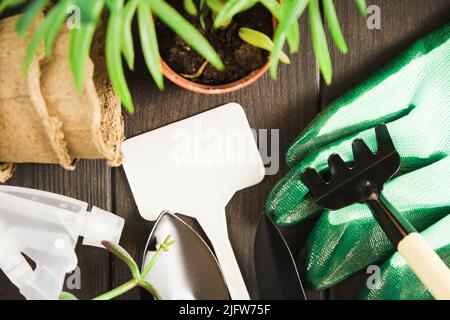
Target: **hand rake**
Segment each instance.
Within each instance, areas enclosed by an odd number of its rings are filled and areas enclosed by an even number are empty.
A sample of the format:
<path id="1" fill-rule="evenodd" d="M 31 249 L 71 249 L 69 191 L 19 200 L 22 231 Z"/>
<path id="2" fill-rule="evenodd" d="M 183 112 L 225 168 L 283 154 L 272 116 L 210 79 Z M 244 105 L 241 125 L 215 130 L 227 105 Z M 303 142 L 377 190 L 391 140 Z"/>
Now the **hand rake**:
<path id="1" fill-rule="evenodd" d="M 338 154 L 332 154 L 328 159 L 330 181 L 326 182 L 316 170 L 309 168 L 304 172 L 304 180 L 319 205 L 326 210 L 337 210 L 355 203 L 367 203 L 377 221 L 392 243 L 432 295 L 438 299 L 450 299 L 450 270 L 416 230 L 383 196 L 381 192 L 384 184 L 400 169 L 400 156 L 396 150 L 385 124 L 375 127 L 378 149 L 376 153 L 372 153 L 368 146 L 360 139 L 353 140 L 352 147 L 354 158 L 354 165 L 350 168 Z"/>

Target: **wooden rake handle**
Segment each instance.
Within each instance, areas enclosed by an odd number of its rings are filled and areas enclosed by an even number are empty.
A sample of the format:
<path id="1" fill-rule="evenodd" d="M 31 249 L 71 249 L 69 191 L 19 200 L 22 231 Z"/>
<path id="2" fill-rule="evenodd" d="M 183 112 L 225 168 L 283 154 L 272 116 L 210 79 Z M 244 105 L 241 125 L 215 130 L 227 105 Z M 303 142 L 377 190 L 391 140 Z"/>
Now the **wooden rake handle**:
<path id="1" fill-rule="evenodd" d="M 450 270 L 420 234 L 415 232 L 408 235 L 400 242 L 397 248 L 402 257 L 406 260 L 408 264 L 424 285 L 437 300 L 450 300 Z"/>
<path id="2" fill-rule="evenodd" d="M 450 300 L 450 270 L 426 241 L 404 217 L 381 195 L 379 196 L 375 195 L 368 203 L 371 210 L 377 221 L 392 243 L 427 289 L 430 291 L 434 298 L 441 300 Z"/>

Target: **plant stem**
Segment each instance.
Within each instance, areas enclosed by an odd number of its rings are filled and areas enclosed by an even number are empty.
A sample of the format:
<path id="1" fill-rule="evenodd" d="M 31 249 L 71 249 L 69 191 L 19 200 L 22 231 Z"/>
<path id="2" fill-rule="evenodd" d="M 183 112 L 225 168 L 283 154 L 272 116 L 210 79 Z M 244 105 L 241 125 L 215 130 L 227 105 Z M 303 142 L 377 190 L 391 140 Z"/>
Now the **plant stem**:
<path id="1" fill-rule="evenodd" d="M 175 240 L 171 240 L 171 238 L 169 234 L 161 244 L 149 263 L 144 269 L 142 273 L 140 278 L 143 280 L 153 267 L 159 258 L 164 252 L 169 251 L 169 247 L 175 243 Z"/>
<path id="2" fill-rule="evenodd" d="M 181 73 L 181 74 L 184 78 L 193 79 L 197 78 L 201 76 L 209 61 L 205 60 L 196 72 L 192 74 L 185 74 Z"/>
<path id="3" fill-rule="evenodd" d="M 114 289 L 95 298 L 92 300 L 111 300 L 131 290 L 137 286 L 138 285 L 138 281 L 137 279 L 133 279 L 129 281 Z"/>
<path id="4" fill-rule="evenodd" d="M 139 286 L 147 291 L 157 300 L 163 300 L 162 296 L 152 284 L 148 282 L 143 279 L 142 278 L 139 282 Z"/>
<path id="5" fill-rule="evenodd" d="M 161 245 L 153 256 L 151 260 L 147 266 L 146 266 L 141 274 L 141 278 L 144 279 L 154 266 L 159 258 L 163 253 L 164 252 Z"/>

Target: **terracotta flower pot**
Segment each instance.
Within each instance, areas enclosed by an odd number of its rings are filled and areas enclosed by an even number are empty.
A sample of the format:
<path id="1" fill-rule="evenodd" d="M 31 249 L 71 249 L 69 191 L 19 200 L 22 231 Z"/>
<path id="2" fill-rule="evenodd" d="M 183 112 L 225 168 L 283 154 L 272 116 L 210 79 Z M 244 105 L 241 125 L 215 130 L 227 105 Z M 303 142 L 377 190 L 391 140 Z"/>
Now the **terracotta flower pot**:
<path id="1" fill-rule="evenodd" d="M 251 72 L 251 73 L 244 77 L 236 81 L 227 84 L 219 85 L 207 85 L 194 82 L 187 79 L 176 73 L 162 58 L 161 62 L 163 75 L 172 82 L 181 87 L 190 91 L 206 94 L 223 94 L 233 92 L 239 90 L 248 86 L 253 83 L 261 77 L 266 73 L 270 66 L 269 60 L 260 68 Z M 276 24 L 277 22 L 275 18 L 273 18 L 273 30 L 275 30 Z"/>
<path id="2" fill-rule="evenodd" d="M 164 60 L 161 61 L 162 67 L 162 71 L 165 77 L 174 83 L 183 88 L 191 91 L 206 94 L 223 94 L 228 93 L 239 90 L 243 88 L 248 86 L 260 78 L 268 70 L 270 65 L 268 60 L 261 68 L 252 72 L 243 78 L 233 82 L 227 84 L 219 85 L 207 85 L 194 82 L 187 79 L 178 74 L 167 65 Z"/>

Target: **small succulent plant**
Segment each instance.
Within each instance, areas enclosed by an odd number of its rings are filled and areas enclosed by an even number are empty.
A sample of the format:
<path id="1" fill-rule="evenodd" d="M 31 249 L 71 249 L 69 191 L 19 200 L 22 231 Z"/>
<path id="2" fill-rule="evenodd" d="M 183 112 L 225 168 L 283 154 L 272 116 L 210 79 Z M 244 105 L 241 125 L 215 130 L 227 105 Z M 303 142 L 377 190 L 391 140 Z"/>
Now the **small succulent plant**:
<path id="1" fill-rule="evenodd" d="M 141 272 L 136 262 L 126 250 L 120 246 L 108 241 L 103 241 L 102 244 L 108 251 L 126 264 L 130 270 L 132 279 L 118 287 L 95 298 L 92 300 L 111 300 L 137 287 L 142 288 L 148 292 L 157 300 L 162 300 L 163 298 L 156 288 L 150 283 L 145 280 L 145 278 L 155 265 L 162 254 L 170 250 L 170 247 L 176 242 L 168 235 L 165 240 L 159 247 L 150 261 Z M 78 300 L 76 296 L 67 292 L 62 292 L 60 296 L 60 300 Z"/>

